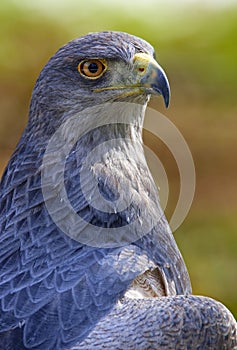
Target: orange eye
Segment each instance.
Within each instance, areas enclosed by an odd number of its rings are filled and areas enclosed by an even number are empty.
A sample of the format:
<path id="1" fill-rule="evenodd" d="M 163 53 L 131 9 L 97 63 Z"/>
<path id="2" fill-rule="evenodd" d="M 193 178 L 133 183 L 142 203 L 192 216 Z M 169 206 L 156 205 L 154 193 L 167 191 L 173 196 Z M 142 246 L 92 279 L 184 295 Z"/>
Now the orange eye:
<path id="1" fill-rule="evenodd" d="M 90 79 L 96 79 L 100 77 L 105 71 L 107 68 L 107 66 L 105 60 L 99 59 L 93 59 L 89 60 L 84 60 L 79 63 L 78 68 L 79 73 L 83 76 Z"/>

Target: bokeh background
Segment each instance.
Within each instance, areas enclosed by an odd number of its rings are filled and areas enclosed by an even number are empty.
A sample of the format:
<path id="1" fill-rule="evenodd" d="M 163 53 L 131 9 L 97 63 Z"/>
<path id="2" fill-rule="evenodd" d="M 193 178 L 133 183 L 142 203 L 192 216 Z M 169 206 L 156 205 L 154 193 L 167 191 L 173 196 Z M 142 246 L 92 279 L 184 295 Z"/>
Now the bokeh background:
<path id="1" fill-rule="evenodd" d="M 170 108 L 166 111 L 161 99 L 152 100 L 151 105 L 164 114 L 177 126 L 185 138 L 191 150 L 196 167 L 197 185 L 193 204 L 188 216 L 182 225 L 174 234 L 189 269 L 194 293 L 209 296 L 221 301 L 237 316 L 237 166 L 236 158 L 237 140 L 237 2 L 225 0 L 188 1 L 128 0 L 107 1 L 103 0 L 71 1 L 59 1 L 1 0 L 0 10 L 0 174 L 1 174 L 26 124 L 31 91 L 40 70 L 50 57 L 61 45 L 74 38 L 92 31 L 107 30 L 125 31 L 142 37 L 152 43 L 156 49 L 159 62 L 167 72 L 171 86 L 172 96 Z M 168 150 L 155 136 L 145 131 L 144 136 L 145 143 L 159 156 L 169 176 L 170 194 L 166 215 L 170 217 L 178 197 L 179 189 L 179 174 L 174 160 Z"/>

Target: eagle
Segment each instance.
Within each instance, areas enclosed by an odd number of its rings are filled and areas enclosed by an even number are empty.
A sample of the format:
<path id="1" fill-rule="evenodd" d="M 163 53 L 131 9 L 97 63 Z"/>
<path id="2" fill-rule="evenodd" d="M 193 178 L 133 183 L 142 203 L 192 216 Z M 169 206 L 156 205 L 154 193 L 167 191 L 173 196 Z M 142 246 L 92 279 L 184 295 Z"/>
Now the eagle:
<path id="1" fill-rule="evenodd" d="M 151 95 L 161 95 L 167 108 L 170 97 L 170 89 L 166 74 L 156 60 L 153 47 L 144 40 L 126 33 L 108 31 L 89 34 L 71 41 L 57 51 L 41 71 L 32 93 L 28 123 L 3 175 L 0 188 L 0 349 L 74 350 L 80 349 L 219 349 L 226 344 L 230 350 L 236 343 L 236 324 L 230 312 L 221 304 L 211 299 L 192 295 L 190 279 L 184 262 L 160 205 L 158 191 L 147 166 L 142 143 L 142 128 L 146 107 Z"/>

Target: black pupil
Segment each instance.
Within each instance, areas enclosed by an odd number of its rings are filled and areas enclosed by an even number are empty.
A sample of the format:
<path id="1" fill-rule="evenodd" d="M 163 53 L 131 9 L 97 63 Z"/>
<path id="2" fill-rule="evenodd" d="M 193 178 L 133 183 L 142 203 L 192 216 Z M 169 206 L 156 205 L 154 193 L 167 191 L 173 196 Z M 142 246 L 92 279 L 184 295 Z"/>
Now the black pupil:
<path id="1" fill-rule="evenodd" d="M 98 65 L 95 63 L 93 62 L 88 65 L 88 70 L 92 73 L 96 73 L 98 70 Z"/>

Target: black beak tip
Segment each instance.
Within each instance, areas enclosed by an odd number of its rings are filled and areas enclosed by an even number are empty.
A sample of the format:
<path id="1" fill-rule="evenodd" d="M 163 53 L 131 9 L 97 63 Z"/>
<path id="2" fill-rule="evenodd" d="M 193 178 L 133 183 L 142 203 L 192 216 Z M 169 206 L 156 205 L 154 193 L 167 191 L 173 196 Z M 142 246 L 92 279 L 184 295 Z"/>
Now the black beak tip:
<path id="1" fill-rule="evenodd" d="M 159 78 L 159 84 L 158 88 L 164 100 L 164 101 L 166 108 L 168 108 L 170 101 L 170 88 L 168 80 L 163 70 L 159 70 L 158 76 Z"/>
<path id="2" fill-rule="evenodd" d="M 162 98 L 163 97 L 166 108 L 168 108 L 170 101 L 170 89 L 168 88 L 166 92 L 162 94 Z"/>
<path id="3" fill-rule="evenodd" d="M 161 69 L 162 68 L 158 69 L 157 79 L 156 80 L 153 84 L 152 88 L 159 94 L 163 97 L 166 108 L 168 108 L 170 101 L 170 88 L 168 80 L 163 70 Z"/>
<path id="4" fill-rule="evenodd" d="M 148 89 L 149 93 L 158 94 L 162 96 L 163 97 L 166 108 L 168 108 L 170 101 L 170 88 L 168 80 L 164 71 L 159 65 L 150 64 L 150 66 L 148 66 L 148 70 L 147 74 L 144 75 L 140 82 L 142 84 L 144 84 L 144 86 L 148 86 Z M 151 93 L 151 89 L 153 90 Z"/>
<path id="5" fill-rule="evenodd" d="M 170 101 L 170 90 L 168 82 L 166 80 L 166 84 L 162 85 L 162 87 L 159 83 L 159 86 L 155 85 L 152 86 L 153 90 L 154 90 L 163 97 L 164 103 L 165 103 L 165 107 L 168 108 Z"/>

